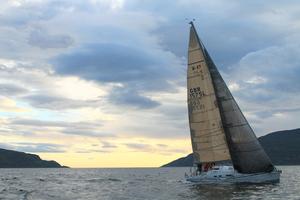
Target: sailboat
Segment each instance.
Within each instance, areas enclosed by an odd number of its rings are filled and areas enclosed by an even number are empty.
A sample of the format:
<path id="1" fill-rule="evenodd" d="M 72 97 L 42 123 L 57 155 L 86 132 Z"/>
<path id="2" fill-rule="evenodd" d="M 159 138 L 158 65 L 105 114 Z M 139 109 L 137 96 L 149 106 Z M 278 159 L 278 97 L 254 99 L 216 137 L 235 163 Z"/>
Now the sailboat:
<path id="1" fill-rule="evenodd" d="M 194 162 L 195 170 L 189 175 L 187 175 L 187 181 L 199 183 L 250 183 L 279 182 L 281 171 L 275 168 L 270 159 L 260 144 L 253 130 L 250 126 L 230 91 L 205 47 L 198 36 L 193 22 L 190 22 L 191 26 L 190 31 L 188 53 L 187 86 L 187 95 L 190 131 L 194 158 Z"/>

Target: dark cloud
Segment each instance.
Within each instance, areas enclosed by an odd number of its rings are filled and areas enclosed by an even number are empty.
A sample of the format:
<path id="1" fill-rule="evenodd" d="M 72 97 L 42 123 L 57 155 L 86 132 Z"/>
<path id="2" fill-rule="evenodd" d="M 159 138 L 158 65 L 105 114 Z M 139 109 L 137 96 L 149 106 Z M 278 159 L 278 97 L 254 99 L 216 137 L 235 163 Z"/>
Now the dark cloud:
<path id="1" fill-rule="evenodd" d="M 39 47 L 43 49 L 52 48 L 65 48 L 70 46 L 73 44 L 73 40 L 70 36 L 66 35 L 51 35 L 47 33 L 47 32 L 40 29 L 36 29 L 32 31 L 29 36 L 28 42 L 30 45 Z"/>
<path id="2" fill-rule="evenodd" d="M 112 102 L 118 104 L 123 104 L 140 108 L 153 108 L 160 104 L 142 94 L 143 92 L 160 91 L 165 90 L 173 91 L 174 87 L 170 82 L 178 77 L 178 73 L 180 69 L 175 57 L 171 54 L 159 50 L 153 51 L 150 49 L 112 43 L 99 43 L 97 44 L 91 44 L 86 46 L 81 49 L 71 53 L 57 57 L 53 62 L 55 66 L 56 73 L 63 75 L 75 75 L 88 80 L 93 80 L 102 83 L 121 83 L 123 87 L 116 87 L 110 92 L 109 99 Z M 174 58 L 176 60 L 168 62 L 170 58 Z M 178 68 L 174 68 L 176 63 Z"/>
<path id="3" fill-rule="evenodd" d="M 109 98 L 113 103 L 134 106 L 138 108 L 153 108 L 159 105 L 159 102 L 155 102 L 143 93 L 145 92 L 168 90 L 174 89 L 178 85 L 170 85 L 171 82 L 177 79 L 183 80 L 185 72 L 180 70 L 185 67 L 172 68 L 171 60 L 179 60 L 183 57 L 187 57 L 188 25 L 184 18 L 192 16 L 197 19 L 195 23 L 201 38 L 221 70 L 228 74 L 233 64 L 237 63 L 241 58 L 250 52 L 266 48 L 272 45 L 281 45 L 289 34 L 283 26 L 277 26 L 269 22 L 263 16 L 271 13 L 271 17 L 286 16 L 280 10 L 277 3 L 270 6 L 270 1 L 265 2 L 257 9 L 257 2 L 248 3 L 213 1 L 209 4 L 202 1 L 192 1 L 188 3 L 181 1 L 172 1 L 155 2 L 146 0 L 142 3 L 138 1 L 124 2 L 124 9 L 133 12 L 141 11 L 148 12 L 155 16 L 161 16 L 166 20 L 156 21 L 153 29 L 137 32 L 133 29 L 115 25 L 115 28 L 99 26 L 94 28 L 99 38 L 109 42 L 84 45 L 74 51 L 56 58 L 54 62 L 56 73 L 64 75 L 73 75 L 103 83 L 111 82 L 124 84 L 123 92 L 119 88 L 116 94 L 110 93 Z M 139 41 L 148 37 L 157 37 L 159 42 L 156 48 L 146 43 Z M 169 56 L 170 51 L 178 57 Z M 266 95 L 262 99 L 274 98 Z M 134 35 L 137 40 L 132 39 L 130 35 Z M 173 12 L 180 9 L 182 12 Z M 256 9 L 255 13 L 250 9 Z M 236 19 L 236 15 L 241 16 Z M 184 81 L 179 84 L 184 85 Z"/>
<path id="4" fill-rule="evenodd" d="M 127 88 L 121 87 L 123 88 L 118 88 L 116 87 L 110 94 L 108 98 L 109 101 L 117 105 L 127 105 L 138 108 L 143 109 L 147 109 L 156 107 L 160 105 L 160 103 L 151 99 L 146 97 L 139 94 L 135 91 Z"/>
<path id="5" fill-rule="evenodd" d="M 17 143 L 17 150 L 26 152 L 37 153 L 64 153 L 65 151 L 66 146 L 62 145 L 55 144 L 43 143 Z"/>
<path id="6" fill-rule="evenodd" d="M 138 143 L 129 143 L 125 144 L 127 147 L 135 150 L 144 151 L 149 151 L 150 148 L 151 150 L 151 145 Z"/>
<path id="7" fill-rule="evenodd" d="M 192 18 L 196 19 L 195 23 L 200 37 L 219 67 L 223 70 L 228 70 L 229 67 L 239 61 L 242 57 L 248 53 L 271 46 L 286 43 L 286 39 L 289 35 L 294 34 L 297 29 L 292 29 L 288 28 L 298 21 L 299 14 L 299 9 L 293 9 L 289 9 L 293 6 L 298 7 L 294 0 L 287 3 L 269 1 L 269 0 L 263 2 L 259 1 L 243 2 L 233 1 L 229 3 L 226 1 L 213 0 L 208 3 L 206 0 L 190 1 L 173 1 L 167 0 L 165 1 L 155 2 L 148 0 L 143 1 L 133 0 L 125 2 L 125 8 L 132 11 L 140 11 L 149 12 L 157 16 L 163 16 L 166 20 L 160 23 L 154 33 L 160 36 L 161 43 L 166 49 L 171 51 L 178 56 L 186 56 L 187 41 L 188 35 L 188 23 Z M 272 23 L 275 21 L 282 21 L 282 23 Z"/>
<path id="8" fill-rule="evenodd" d="M 84 10 L 87 11 L 92 9 L 91 4 L 85 1 L 73 1 L 71 2 L 67 1 L 63 1 L 53 0 L 49 1 L 45 0 L 46 1 L 20 1 L 20 6 L 9 6 L 6 11 L 5 15 L 1 15 L 0 22 L 1 23 L 8 26 L 12 26 L 17 27 L 24 26 L 28 25 L 34 21 L 36 22 L 45 21 L 49 20 L 60 14 L 64 12 L 70 11 L 71 8 L 74 11 Z M 2 2 L 4 4 L 8 4 L 3 2 Z"/>
<path id="9" fill-rule="evenodd" d="M 28 90 L 20 86 L 13 84 L 9 84 L 1 83 L 0 86 L 0 95 L 5 96 L 13 96 L 27 93 L 28 91 Z"/>
<path id="10" fill-rule="evenodd" d="M 234 93 L 239 97 L 244 100 L 264 103 L 269 102 L 280 102 L 285 101 L 288 99 L 293 99 L 293 96 L 298 96 L 300 93 L 299 73 L 300 75 L 300 58 L 297 56 L 300 52 L 300 45 L 287 45 L 283 46 L 277 46 L 271 47 L 250 53 L 243 57 L 237 65 L 233 66 L 232 70 L 230 71 L 231 79 L 240 85 L 241 89 Z M 287 105 L 278 105 L 280 108 Z"/>
<path id="11" fill-rule="evenodd" d="M 94 151 L 83 149 L 79 150 L 77 150 L 76 153 L 92 153 Z"/>
<path id="12" fill-rule="evenodd" d="M 188 115 L 187 103 L 185 101 L 181 101 L 181 104 L 170 104 L 162 106 L 161 107 L 160 109 L 161 113 L 165 115 L 165 118 L 166 116 L 168 120 L 173 120 L 178 122 L 176 123 L 184 121 L 184 123 L 187 123 Z M 182 100 L 184 100 L 183 98 Z"/>
<path id="13" fill-rule="evenodd" d="M 157 144 L 158 148 L 159 147 L 165 148 L 169 146 L 168 145 L 162 144 Z"/>
<path id="14" fill-rule="evenodd" d="M 8 144 L 4 143 L 0 143 L 0 146 L 6 149 L 19 151 L 33 153 L 64 153 L 65 151 L 66 146 L 57 144 L 45 143 L 35 143 L 21 142 L 19 143 L 10 143 Z"/>
<path id="15" fill-rule="evenodd" d="M 60 121 L 45 121 L 30 119 L 14 119 L 10 121 L 10 123 L 16 125 L 29 126 L 33 126 L 37 127 L 41 126 L 48 127 L 69 127 L 70 125 L 71 124 L 66 122 Z"/>
<path id="16" fill-rule="evenodd" d="M 75 128 L 67 128 L 61 131 L 61 133 L 73 135 L 87 136 L 92 137 L 101 137 L 99 138 L 108 137 L 115 137 L 115 135 L 107 133 L 104 133 L 100 131 L 96 130 L 87 129 L 83 128 L 80 127 L 80 124 L 77 124 L 79 125 Z"/>
<path id="17" fill-rule="evenodd" d="M 99 107 L 100 103 L 100 100 L 85 100 L 87 101 L 80 100 L 76 100 L 58 96 L 52 95 L 28 95 L 21 98 L 29 102 L 33 107 L 40 108 L 44 108 L 54 110 L 74 109 L 78 108 L 89 107 Z"/>
<path id="18" fill-rule="evenodd" d="M 132 151 L 143 152 L 153 152 L 164 155 L 170 155 L 174 153 L 187 153 L 186 150 L 174 148 L 172 148 L 172 146 L 165 145 L 163 144 L 152 145 L 139 143 L 128 143 L 124 145 L 128 147 L 129 148 L 134 150 Z"/>
<path id="19" fill-rule="evenodd" d="M 77 150 L 76 153 L 96 153 L 94 152 L 99 153 L 110 153 L 113 151 L 107 150 L 102 150 L 88 149 L 80 149 L 82 150 Z"/>
<path id="20" fill-rule="evenodd" d="M 110 43 L 99 43 L 97 44 L 90 44 L 85 46 L 80 49 L 68 54 L 57 57 L 54 62 L 56 73 L 64 75 L 76 75 L 89 80 L 93 80 L 101 82 L 129 83 L 136 83 L 136 88 L 157 89 L 169 88 L 170 84 L 164 79 L 173 78 L 176 73 L 174 68 L 168 64 L 168 58 L 164 58 L 163 55 L 156 55 L 163 52 L 152 52 L 151 49 L 147 50 L 146 48 L 139 48 L 132 46 Z M 163 83 L 165 84 L 160 86 L 157 85 Z M 151 80 L 152 84 L 145 84 L 150 83 Z"/>
<path id="21" fill-rule="evenodd" d="M 102 146 L 100 147 L 107 149 L 108 148 L 109 149 L 113 148 L 117 148 L 117 145 L 115 145 L 109 142 L 104 141 L 100 142 L 102 143 Z"/>
<path id="22" fill-rule="evenodd" d="M 77 150 L 76 153 L 92 153 L 96 152 L 101 153 L 109 153 L 114 152 L 112 151 L 118 147 L 118 146 L 113 144 L 110 142 L 105 141 L 101 141 L 101 145 L 97 144 L 94 144 L 90 145 L 94 148 L 83 149 Z"/>
<path id="23" fill-rule="evenodd" d="M 271 109 L 255 112 L 254 113 L 255 115 L 263 119 L 264 119 L 274 116 L 275 114 L 282 113 L 298 112 L 300 111 L 300 107 L 296 107 L 292 108 L 269 108 Z"/>
<path id="24" fill-rule="evenodd" d="M 107 137 L 117 137 L 113 134 L 107 133 L 100 131 L 100 130 L 102 126 L 102 122 L 79 122 L 81 121 L 75 122 L 53 121 L 47 121 L 28 119 L 14 119 L 10 121 L 10 125 L 16 126 L 27 127 L 35 127 L 33 128 L 40 127 L 45 129 L 43 130 L 48 130 L 46 129 L 50 127 L 59 128 L 59 132 L 65 134 L 72 135 L 76 135 L 92 137 L 98 137 L 102 138 Z"/>

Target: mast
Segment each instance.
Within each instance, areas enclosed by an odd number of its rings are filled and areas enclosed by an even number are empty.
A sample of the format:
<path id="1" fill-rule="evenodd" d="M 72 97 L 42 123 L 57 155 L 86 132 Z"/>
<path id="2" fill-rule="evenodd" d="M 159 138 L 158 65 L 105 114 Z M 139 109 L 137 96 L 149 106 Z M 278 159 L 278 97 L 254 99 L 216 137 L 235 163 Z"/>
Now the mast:
<path id="1" fill-rule="evenodd" d="M 226 141 L 228 145 L 230 154 L 234 168 L 241 173 L 250 173 L 267 172 L 272 171 L 274 167 L 271 161 L 261 146 L 248 122 L 244 116 L 235 100 L 223 79 L 218 70 L 216 66 L 198 36 L 194 27 L 193 23 L 191 23 L 191 30 L 192 27 L 198 39 L 199 45 L 202 49 L 205 62 L 206 62 L 207 66 L 212 82 L 216 97 L 216 101 L 221 120 L 221 125 L 226 137 Z"/>
<path id="2" fill-rule="evenodd" d="M 191 23 L 188 57 L 187 84 L 188 92 L 187 94 L 190 130 L 195 163 L 203 163 L 225 161 L 230 160 L 230 156 L 223 127 L 213 84 L 205 57 L 205 51 L 198 37 L 192 22 Z"/>

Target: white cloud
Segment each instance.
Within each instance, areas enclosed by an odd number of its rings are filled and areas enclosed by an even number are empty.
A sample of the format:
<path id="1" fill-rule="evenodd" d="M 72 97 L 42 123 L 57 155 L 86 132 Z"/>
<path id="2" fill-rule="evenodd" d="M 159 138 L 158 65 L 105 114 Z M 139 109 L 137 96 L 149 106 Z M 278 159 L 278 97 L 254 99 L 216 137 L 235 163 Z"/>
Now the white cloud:
<path id="1" fill-rule="evenodd" d="M 257 76 L 255 76 L 245 81 L 246 83 L 255 84 L 260 84 L 268 82 L 267 81 L 267 79 L 263 77 Z"/>
<path id="2" fill-rule="evenodd" d="M 240 85 L 239 84 L 234 82 L 235 83 L 232 83 L 228 84 L 228 87 L 232 93 L 233 92 L 240 90 Z"/>

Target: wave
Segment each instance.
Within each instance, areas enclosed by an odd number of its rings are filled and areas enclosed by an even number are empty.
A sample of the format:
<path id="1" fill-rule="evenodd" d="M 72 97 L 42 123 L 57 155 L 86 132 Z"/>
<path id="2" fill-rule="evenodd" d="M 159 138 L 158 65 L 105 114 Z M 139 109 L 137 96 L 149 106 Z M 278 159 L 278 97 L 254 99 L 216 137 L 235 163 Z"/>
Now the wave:
<path id="1" fill-rule="evenodd" d="M 113 178 L 96 178 L 92 179 L 88 179 L 87 182 L 109 182 L 107 181 L 112 182 L 121 182 L 122 180 L 121 179 Z"/>

